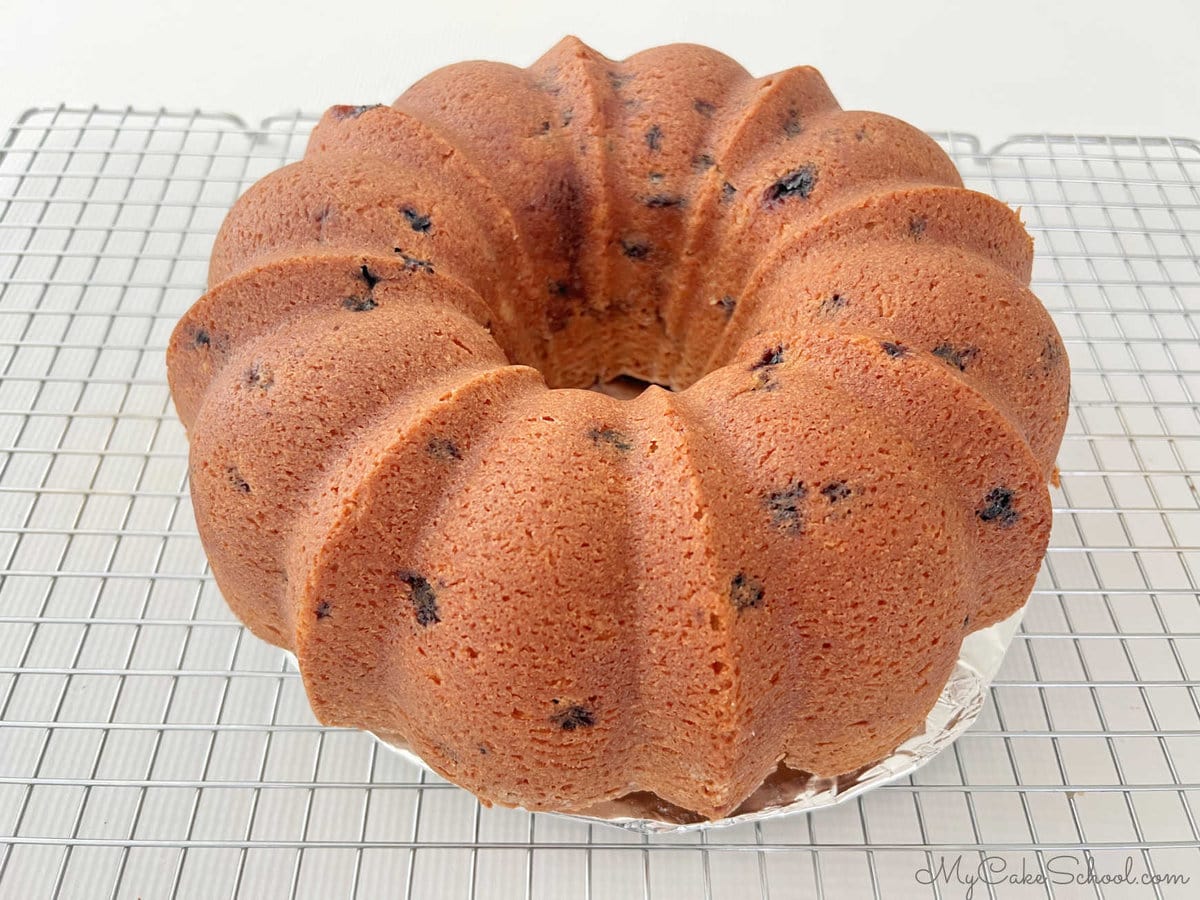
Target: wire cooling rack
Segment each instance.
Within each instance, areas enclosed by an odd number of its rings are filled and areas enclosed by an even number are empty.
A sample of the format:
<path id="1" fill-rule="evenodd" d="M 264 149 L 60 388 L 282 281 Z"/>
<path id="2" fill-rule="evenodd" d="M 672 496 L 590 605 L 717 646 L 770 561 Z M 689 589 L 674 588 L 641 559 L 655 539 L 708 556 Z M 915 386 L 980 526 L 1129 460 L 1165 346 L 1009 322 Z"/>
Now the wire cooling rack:
<path id="1" fill-rule="evenodd" d="M 630 898 L 964 897 L 980 865 L 988 868 L 973 897 L 1194 897 L 1200 888 L 1200 493 L 1200 260 L 1200 144 L 1187 140 L 1039 135 L 1017 137 L 988 152 L 969 135 L 937 134 L 971 184 L 1020 207 L 1037 241 L 1035 288 L 1056 316 L 1074 364 L 1073 397 L 1052 544 L 1023 625 L 981 719 L 951 750 L 908 779 L 822 813 L 687 836 L 645 837 L 556 817 L 480 807 L 469 795 L 404 763 L 362 734 L 319 727 L 311 716 L 299 681 L 280 653 L 247 635 L 225 607 L 206 568 L 185 488 L 185 439 L 165 387 L 163 352 L 172 324 L 202 289 L 211 240 L 227 207 L 250 182 L 301 153 L 313 119 L 296 114 L 251 128 L 231 115 L 31 109 L 7 136 L 0 167 L 0 897 L 195 897 Z"/>

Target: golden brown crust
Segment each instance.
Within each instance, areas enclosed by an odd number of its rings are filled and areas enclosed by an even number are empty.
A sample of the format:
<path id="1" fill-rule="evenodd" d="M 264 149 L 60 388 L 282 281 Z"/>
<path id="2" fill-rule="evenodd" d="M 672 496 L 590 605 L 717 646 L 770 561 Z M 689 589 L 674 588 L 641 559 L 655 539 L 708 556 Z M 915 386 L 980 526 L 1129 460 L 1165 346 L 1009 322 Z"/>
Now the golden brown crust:
<path id="1" fill-rule="evenodd" d="M 222 592 L 253 633 L 297 653 L 312 706 L 323 723 L 365 728 L 413 747 L 438 771 L 492 803 L 578 811 L 633 793 L 709 818 L 732 811 L 781 764 L 831 776 L 883 757 L 921 725 L 953 666 L 963 635 L 1009 616 L 1025 602 L 1048 541 L 1054 460 L 1065 426 L 1069 372 L 1060 336 L 1029 288 L 1032 244 L 1015 214 L 993 199 L 964 189 L 950 161 L 926 135 L 886 115 L 841 111 L 818 72 L 805 66 L 756 80 L 729 58 L 694 44 L 656 48 L 617 63 L 568 38 L 527 69 L 469 62 L 432 73 L 388 107 L 333 107 L 314 129 L 304 160 L 263 178 L 232 209 L 213 248 L 209 290 L 178 323 L 167 352 L 172 393 L 191 440 L 191 486 L 201 536 Z M 625 402 L 580 389 L 621 374 L 662 383 Z"/>

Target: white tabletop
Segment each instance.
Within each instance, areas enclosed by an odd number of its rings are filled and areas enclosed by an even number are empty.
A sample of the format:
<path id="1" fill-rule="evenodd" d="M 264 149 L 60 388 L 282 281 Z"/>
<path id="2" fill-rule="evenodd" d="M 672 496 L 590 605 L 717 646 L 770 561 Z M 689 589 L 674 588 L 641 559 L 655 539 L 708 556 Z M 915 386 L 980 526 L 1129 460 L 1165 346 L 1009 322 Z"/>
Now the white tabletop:
<path id="1" fill-rule="evenodd" d="M 1041 131 L 1200 137 L 1200 4 L 1194 1 L 1016 0 L 986 4 L 940 1 L 917 4 L 880 0 L 859 3 L 684 0 L 653 5 L 645 0 L 613 0 L 572 4 L 564 0 L 359 0 L 226 0 L 99 3 L 88 0 L 5 0 L 0 6 L 0 129 L 29 107 L 58 105 L 233 111 L 249 121 L 295 109 L 317 112 L 334 103 L 386 102 L 433 67 L 466 58 L 493 58 L 525 66 L 564 34 L 573 33 L 614 59 L 663 42 L 692 41 L 720 48 L 758 75 L 805 62 L 821 69 L 844 107 L 882 110 L 930 130 L 955 129 L 974 132 L 988 145 L 1017 132 Z"/>

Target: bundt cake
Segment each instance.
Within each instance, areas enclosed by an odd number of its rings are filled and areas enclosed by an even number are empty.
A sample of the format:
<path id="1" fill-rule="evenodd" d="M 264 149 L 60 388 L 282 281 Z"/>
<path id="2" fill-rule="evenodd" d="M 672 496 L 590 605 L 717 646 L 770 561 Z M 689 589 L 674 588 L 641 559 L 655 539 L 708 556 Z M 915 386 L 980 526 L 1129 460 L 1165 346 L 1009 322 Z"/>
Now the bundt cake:
<path id="1" fill-rule="evenodd" d="M 1069 371 L 1063 346 L 1047 311 L 1028 290 L 1033 245 L 1015 213 L 995 199 L 964 189 L 951 161 L 929 137 L 890 116 L 840 110 L 817 70 L 803 66 L 757 80 L 725 55 L 693 44 L 657 47 L 617 63 L 568 37 L 528 69 L 471 61 L 433 72 L 388 106 L 333 106 L 314 127 L 304 159 L 262 178 L 233 207 L 214 242 L 208 290 L 180 320 L 167 351 L 172 395 L 190 439 L 190 487 L 200 534 L 226 601 L 256 636 L 295 653 L 316 717 L 410 746 L 437 771 L 491 803 L 574 812 L 634 793 L 708 819 L 727 815 L 779 767 L 835 776 L 882 758 L 922 726 L 968 633 L 1008 617 L 1025 603 L 1049 538 L 1049 482 L 1066 422 Z M 650 383 L 631 400 L 585 389 L 624 376 Z"/>

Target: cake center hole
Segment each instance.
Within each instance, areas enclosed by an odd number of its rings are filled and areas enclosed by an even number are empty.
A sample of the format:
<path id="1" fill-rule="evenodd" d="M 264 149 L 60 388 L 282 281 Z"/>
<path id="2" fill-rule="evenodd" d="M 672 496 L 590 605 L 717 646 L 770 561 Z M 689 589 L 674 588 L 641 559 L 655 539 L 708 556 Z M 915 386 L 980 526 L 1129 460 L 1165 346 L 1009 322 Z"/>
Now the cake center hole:
<path id="1" fill-rule="evenodd" d="M 597 383 L 590 389 L 621 400 L 631 400 L 643 393 L 648 387 L 655 386 L 671 391 L 670 386 L 626 375 L 622 375 L 606 382 Z"/>

